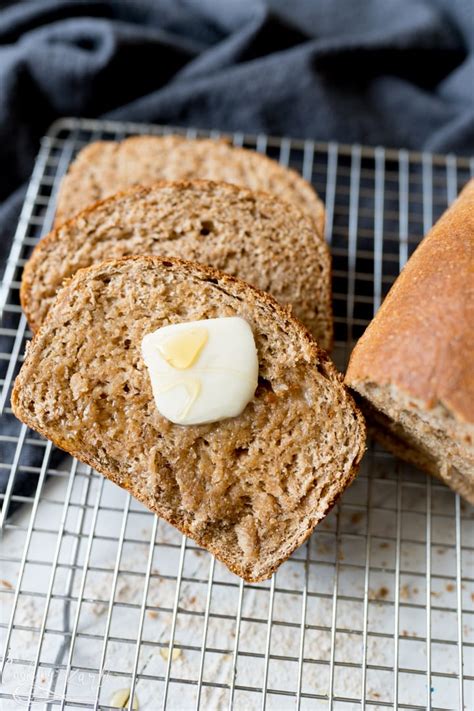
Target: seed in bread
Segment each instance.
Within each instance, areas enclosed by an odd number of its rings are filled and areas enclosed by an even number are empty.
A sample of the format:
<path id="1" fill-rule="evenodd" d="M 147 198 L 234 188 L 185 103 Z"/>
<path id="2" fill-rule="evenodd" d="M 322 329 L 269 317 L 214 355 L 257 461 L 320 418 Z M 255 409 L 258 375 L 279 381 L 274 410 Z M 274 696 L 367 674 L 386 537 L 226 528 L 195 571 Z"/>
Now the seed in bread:
<path id="1" fill-rule="evenodd" d="M 133 188 L 93 206 L 42 239 L 34 251 L 22 274 L 21 301 L 30 325 L 35 330 L 39 327 L 64 279 L 70 277 L 79 269 L 107 259 L 131 255 L 153 254 L 175 256 L 204 263 L 241 278 L 270 293 L 283 304 L 292 306 L 294 313 L 309 328 L 321 347 L 330 349 L 332 342 L 331 272 L 329 249 L 315 229 L 313 222 L 297 208 L 266 193 L 257 193 L 231 185 L 206 181 L 187 181 L 175 183 L 160 183 L 148 188 Z"/>
<path id="2" fill-rule="evenodd" d="M 224 140 L 198 139 L 189 139 L 176 135 L 162 136 L 134 136 L 119 142 L 95 142 L 83 148 L 69 168 L 60 188 L 57 201 L 56 224 L 60 224 L 91 204 L 117 192 L 133 185 L 148 185 L 159 180 L 207 179 L 227 182 L 258 191 L 267 191 L 300 208 L 313 218 L 321 235 L 324 233 L 325 212 L 323 204 L 310 184 L 296 172 L 255 151 L 234 147 Z"/>
<path id="3" fill-rule="evenodd" d="M 471 180 L 458 198 L 439 220 L 418 247 L 396 281 L 377 314 L 358 343 L 352 355 L 345 380 L 362 398 L 361 402 L 375 435 L 388 449 L 431 474 L 439 477 L 474 504 L 474 194 L 474 180 Z"/>
<path id="4" fill-rule="evenodd" d="M 363 419 L 326 352 L 320 350 L 304 327 L 270 296 L 239 280 L 203 266 L 170 258 L 133 257 L 104 263 L 78 272 L 60 293 L 32 343 L 13 390 L 11 407 L 22 421 L 132 493 L 142 503 L 215 554 L 233 571 L 248 581 L 264 580 L 307 538 L 354 477 L 364 450 L 365 432 Z M 158 413 L 141 350 L 143 336 L 161 327 L 182 322 L 236 316 L 245 319 L 252 331 L 258 355 L 259 377 L 256 393 L 240 416 L 208 424 L 182 426 L 173 424 Z"/>

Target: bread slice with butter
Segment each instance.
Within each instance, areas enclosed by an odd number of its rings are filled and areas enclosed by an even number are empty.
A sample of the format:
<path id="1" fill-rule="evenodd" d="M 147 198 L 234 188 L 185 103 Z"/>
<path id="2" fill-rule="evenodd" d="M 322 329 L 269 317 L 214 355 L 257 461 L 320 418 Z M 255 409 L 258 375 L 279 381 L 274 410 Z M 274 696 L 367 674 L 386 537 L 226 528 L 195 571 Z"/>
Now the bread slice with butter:
<path id="1" fill-rule="evenodd" d="M 239 317 L 222 317 L 191 322 L 187 321 L 162 327 L 145 335 L 142 341 L 142 356 L 148 370 L 157 408 L 167 419 L 176 424 L 202 424 L 240 415 L 254 395 L 258 382 L 258 359 L 253 334 L 247 321 Z"/>
<path id="2" fill-rule="evenodd" d="M 321 347 L 330 350 L 332 342 L 331 266 L 329 250 L 324 240 L 315 229 L 312 220 L 297 208 L 266 193 L 257 193 L 231 185 L 206 181 L 185 181 L 174 183 L 160 183 L 148 188 L 133 188 L 93 206 L 42 239 L 34 251 L 22 275 L 21 302 L 31 327 L 35 330 L 39 327 L 64 279 L 70 277 L 79 269 L 107 259 L 131 255 L 153 254 L 175 256 L 204 263 L 241 278 L 270 293 L 281 302 L 292 306 L 295 314 L 309 328 Z"/>
<path id="3" fill-rule="evenodd" d="M 83 148 L 69 168 L 60 188 L 57 202 L 56 225 L 60 224 L 95 202 L 133 185 L 148 185 L 159 180 L 207 179 L 226 182 L 259 191 L 266 191 L 283 199 L 304 211 L 314 220 L 320 233 L 324 233 L 325 212 L 323 204 L 310 184 L 295 171 L 282 165 L 258 152 L 233 146 L 225 140 L 199 139 L 190 139 L 177 135 L 162 136 L 133 136 L 120 142 L 106 141 L 94 142 Z"/>
<path id="4" fill-rule="evenodd" d="M 244 282 L 210 268 L 176 259 L 145 256 L 109 261 L 78 272 L 60 292 L 41 329 L 34 338 L 13 390 L 12 405 L 16 417 L 132 493 L 139 501 L 216 555 L 228 568 L 250 582 L 266 579 L 311 533 L 355 476 L 365 445 L 365 423 L 331 361 L 289 311 L 269 296 Z M 245 320 L 252 332 L 258 359 L 258 386 L 242 414 L 206 424 L 175 425 L 157 411 L 149 373 L 141 352 L 144 337 L 170 325 L 232 317 Z M 176 365 L 185 368 L 195 362 L 203 339 L 195 334 L 184 350 L 182 344 L 170 343 L 162 353 Z M 217 356 L 214 365 L 223 365 Z"/>

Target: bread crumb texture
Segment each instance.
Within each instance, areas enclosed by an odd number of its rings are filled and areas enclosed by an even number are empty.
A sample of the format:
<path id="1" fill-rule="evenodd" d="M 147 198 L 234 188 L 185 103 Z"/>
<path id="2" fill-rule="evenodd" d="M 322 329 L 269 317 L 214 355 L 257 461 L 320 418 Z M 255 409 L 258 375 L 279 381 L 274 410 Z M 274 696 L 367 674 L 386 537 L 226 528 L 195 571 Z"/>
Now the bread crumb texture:
<path id="1" fill-rule="evenodd" d="M 447 408 L 440 404 L 427 410 L 423 402 L 409 396 L 397 387 L 370 383 L 357 384 L 358 392 L 363 396 L 358 398 L 361 408 L 368 420 L 370 433 L 388 450 L 426 472 L 441 479 L 470 502 L 474 504 L 474 446 L 474 425 L 457 420 Z"/>
<path id="2" fill-rule="evenodd" d="M 60 224 L 91 204 L 133 185 L 148 185 L 158 180 L 207 179 L 226 182 L 249 188 L 256 191 L 267 191 L 304 210 L 314 221 L 320 233 L 324 233 L 325 213 L 323 204 L 310 184 L 296 172 L 255 151 L 234 147 L 224 140 L 198 139 L 189 139 L 176 135 L 165 136 L 138 136 L 128 138 L 121 142 L 95 142 L 85 147 L 70 166 L 59 190 L 56 218 L 56 224 Z"/>
<path id="3" fill-rule="evenodd" d="M 225 184 L 206 181 L 157 184 L 151 188 L 136 188 L 105 201 L 85 212 L 41 240 L 24 270 L 21 293 L 22 303 L 30 325 L 36 330 L 40 325 L 64 279 L 71 277 L 77 270 L 108 259 L 132 255 L 146 255 L 175 256 L 210 265 L 232 275 L 236 275 L 272 295 L 283 304 L 292 306 L 294 313 L 310 329 L 322 348 L 329 349 L 332 343 L 331 269 L 329 248 L 315 229 L 311 220 L 298 209 L 267 194 L 260 194 Z"/>
<path id="4" fill-rule="evenodd" d="M 34 340 L 14 388 L 12 403 L 16 416 L 135 495 L 142 503 L 210 550 L 232 570 L 251 582 L 265 579 L 310 534 L 354 476 L 364 450 L 365 430 L 362 418 L 328 356 L 318 348 L 302 325 L 272 298 L 237 280 L 213 270 L 179 260 L 144 257 L 112 261 L 80 272 L 61 292 L 47 319 Z M 216 423 L 183 427 L 168 422 L 156 409 L 140 346 L 144 335 L 171 323 L 237 315 L 247 320 L 254 334 L 259 360 L 259 384 L 254 398 L 240 416 Z"/>

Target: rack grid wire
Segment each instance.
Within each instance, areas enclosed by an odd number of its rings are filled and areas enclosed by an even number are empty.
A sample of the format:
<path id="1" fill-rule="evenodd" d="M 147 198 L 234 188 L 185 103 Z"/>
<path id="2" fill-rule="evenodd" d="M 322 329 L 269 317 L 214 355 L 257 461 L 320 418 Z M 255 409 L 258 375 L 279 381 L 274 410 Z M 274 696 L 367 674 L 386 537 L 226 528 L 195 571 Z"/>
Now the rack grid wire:
<path id="1" fill-rule="evenodd" d="M 1 368 L 3 424 L 0 467 L 10 477 L 3 497 L 1 566 L 2 708 L 107 709 L 138 704 L 140 709 L 357 709 L 474 709 L 474 510 L 444 486 L 371 444 L 357 480 L 311 538 L 264 584 L 244 584 L 210 556 L 91 469 L 56 451 L 52 445 L 14 420 L 8 398 L 30 333 L 17 300 L 22 267 L 40 236 L 51 228 L 58 183 L 78 150 L 91 141 L 145 133 L 219 137 L 220 133 L 160 126 L 64 118 L 54 124 L 42 142 L 6 268 L 2 291 Z M 332 251 L 336 343 L 333 356 L 342 370 L 351 350 L 418 241 L 474 172 L 474 161 L 452 155 L 447 156 L 234 133 L 232 143 L 255 149 L 299 170 L 325 200 L 327 212 L 326 236 Z"/>

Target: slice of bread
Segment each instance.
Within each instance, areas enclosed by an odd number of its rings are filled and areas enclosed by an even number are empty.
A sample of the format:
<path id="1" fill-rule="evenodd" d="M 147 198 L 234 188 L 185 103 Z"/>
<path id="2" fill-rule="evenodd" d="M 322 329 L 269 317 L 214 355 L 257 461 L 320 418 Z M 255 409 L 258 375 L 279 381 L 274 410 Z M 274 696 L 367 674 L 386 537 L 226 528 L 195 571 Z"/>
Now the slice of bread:
<path id="1" fill-rule="evenodd" d="M 59 446 L 126 489 L 153 511 L 215 554 L 230 569 L 248 581 L 264 580 L 307 538 L 354 477 L 364 451 L 365 431 L 363 419 L 326 352 L 320 350 L 300 322 L 268 295 L 239 280 L 194 263 L 157 257 L 133 257 L 108 262 L 80 271 L 61 291 L 40 331 L 33 340 L 13 390 L 12 407 L 17 417 Z M 207 425 L 176 426 L 161 416 L 155 405 L 148 373 L 141 354 L 142 337 L 162 326 L 180 322 L 238 315 L 248 321 L 255 339 L 259 362 L 259 385 L 254 397 L 240 416 Z"/>
<path id="2" fill-rule="evenodd" d="M 148 188 L 138 187 L 108 199 L 88 209 L 41 240 L 24 270 L 21 291 L 21 301 L 31 327 L 35 330 L 39 327 L 64 279 L 71 276 L 79 269 L 107 259 L 131 255 L 154 254 L 179 257 L 204 263 L 241 278 L 270 293 L 283 304 L 291 304 L 295 314 L 309 328 L 321 347 L 329 350 L 332 343 L 331 277 L 330 254 L 327 245 L 317 232 L 311 219 L 297 208 L 268 194 L 258 193 L 227 184 L 204 181 L 187 181 L 175 183 L 161 183 Z"/>
<path id="3" fill-rule="evenodd" d="M 91 204 L 135 184 L 147 185 L 159 180 L 206 179 L 227 182 L 259 191 L 266 191 L 278 196 L 307 212 L 315 221 L 319 231 L 323 236 L 325 216 L 324 206 L 311 185 L 296 172 L 255 151 L 234 147 L 224 140 L 198 139 L 188 139 L 177 135 L 161 136 L 135 136 L 119 142 L 95 142 L 85 147 L 71 165 L 59 191 L 55 224 L 59 224 Z"/>
<path id="4" fill-rule="evenodd" d="M 345 380 L 361 397 L 361 404 L 376 438 L 391 451 L 428 472 L 440 478 L 474 504 L 474 180 L 471 180 L 458 198 L 444 214 L 420 244 L 395 282 L 380 309 L 353 351 Z"/>

